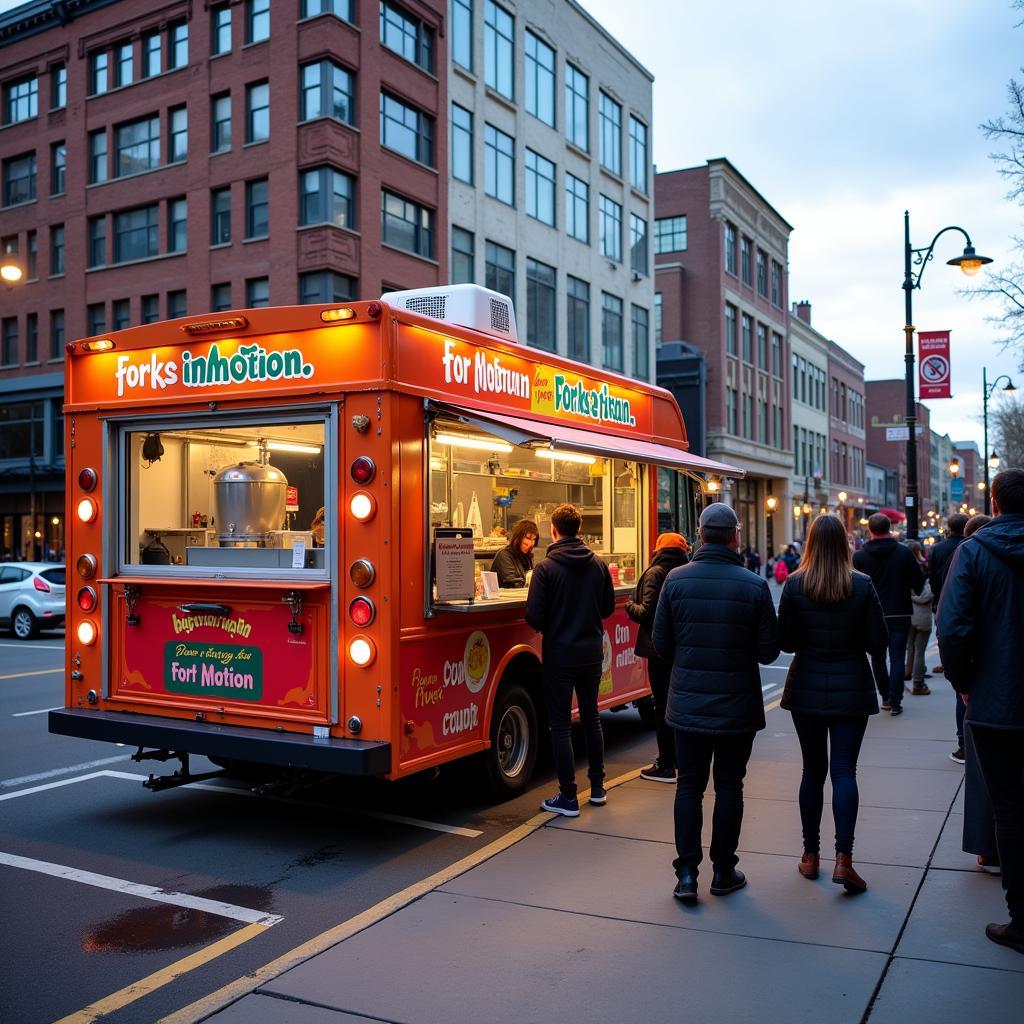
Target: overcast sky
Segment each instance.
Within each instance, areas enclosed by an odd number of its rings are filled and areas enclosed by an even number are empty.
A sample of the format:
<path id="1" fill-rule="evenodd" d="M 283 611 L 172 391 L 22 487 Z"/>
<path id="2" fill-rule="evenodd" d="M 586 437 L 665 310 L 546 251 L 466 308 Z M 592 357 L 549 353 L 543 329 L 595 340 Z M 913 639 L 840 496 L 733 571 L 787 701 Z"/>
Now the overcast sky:
<path id="1" fill-rule="evenodd" d="M 709 4 L 702 0 L 583 0 L 584 6 L 654 74 L 654 159 L 661 170 L 699 165 L 712 157 L 726 156 L 795 228 L 790 241 L 790 298 L 811 301 L 813 325 L 865 362 L 868 379 L 903 375 L 902 212 L 910 209 L 913 245 L 925 247 L 940 228 L 957 223 L 970 233 L 978 251 L 1004 262 L 1010 259 L 1013 233 L 1024 233 L 1024 209 L 1008 203 L 978 124 L 1006 111 L 1006 84 L 1024 62 L 1024 28 L 1014 28 L 1024 13 L 1012 10 L 1010 0 L 863 0 L 857 5 L 807 0 L 736 0 Z M 957 294 L 967 280 L 944 261 L 961 252 L 960 235 L 944 234 L 913 302 L 919 330 L 952 329 L 954 399 L 930 402 L 933 427 L 954 437 L 980 439 L 981 369 L 1014 375 L 1024 388 L 1014 357 L 999 350 L 984 316 L 995 309 Z M 0 11 L 18 5 L 0 0 Z"/>

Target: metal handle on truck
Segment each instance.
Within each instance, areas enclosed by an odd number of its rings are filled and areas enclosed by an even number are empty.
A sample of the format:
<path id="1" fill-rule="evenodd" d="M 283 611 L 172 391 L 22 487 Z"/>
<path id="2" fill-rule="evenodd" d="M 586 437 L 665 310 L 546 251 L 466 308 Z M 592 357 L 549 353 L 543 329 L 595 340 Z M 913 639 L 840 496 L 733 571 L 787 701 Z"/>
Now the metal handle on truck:
<path id="1" fill-rule="evenodd" d="M 230 612 L 230 607 L 224 604 L 212 603 L 186 603 L 179 605 L 179 611 L 185 614 L 207 614 L 227 616 Z"/>

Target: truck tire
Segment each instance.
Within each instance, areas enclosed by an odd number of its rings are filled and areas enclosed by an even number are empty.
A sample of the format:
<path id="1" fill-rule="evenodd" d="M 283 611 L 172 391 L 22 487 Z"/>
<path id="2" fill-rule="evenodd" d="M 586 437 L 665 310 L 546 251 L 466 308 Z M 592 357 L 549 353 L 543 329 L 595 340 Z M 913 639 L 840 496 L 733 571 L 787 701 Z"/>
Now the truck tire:
<path id="1" fill-rule="evenodd" d="M 36 638 L 39 634 L 39 624 L 37 619 L 30 609 L 24 606 L 20 606 L 13 611 L 11 618 L 11 628 L 15 637 L 20 640 L 30 640 Z"/>
<path id="2" fill-rule="evenodd" d="M 505 800 L 514 797 L 525 791 L 533 772 L 537 757 L 539 740 L 538 719 L 533 700 L 525 688 L 517 684 L 509 684 L 500 690 L 496 699 L 491 718 L 490 733 L 491 746 L 483 755 L 487 787 L 492 796 Z"/>

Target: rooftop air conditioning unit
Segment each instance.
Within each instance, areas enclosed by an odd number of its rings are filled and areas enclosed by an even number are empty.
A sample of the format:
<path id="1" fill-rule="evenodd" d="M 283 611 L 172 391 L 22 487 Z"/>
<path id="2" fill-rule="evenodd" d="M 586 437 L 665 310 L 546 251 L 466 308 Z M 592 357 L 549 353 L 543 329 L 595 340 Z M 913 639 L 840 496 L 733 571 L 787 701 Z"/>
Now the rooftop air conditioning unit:
<path id="1" fill-rule="evenodd" d="M 406 310 L 450 324 L 467 328 L 512 342 L 519 343 L 512 300 L 507 296 L 473 284 L 459 284 L 447 286 L 389 292 L 382 296 L 382 301 L 395 308 Z"/>

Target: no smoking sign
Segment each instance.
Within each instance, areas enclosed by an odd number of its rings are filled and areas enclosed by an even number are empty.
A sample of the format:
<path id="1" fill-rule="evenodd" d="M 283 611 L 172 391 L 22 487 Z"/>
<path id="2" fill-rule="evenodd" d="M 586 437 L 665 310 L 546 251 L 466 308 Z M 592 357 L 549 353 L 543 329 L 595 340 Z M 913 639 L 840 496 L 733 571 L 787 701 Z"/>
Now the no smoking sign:
<path id="1" fill-rule="evenodd" d="M 948 380 L 950 373 L 950 367 L 948 359 L 941 355 L 929 355 L 921 362 L 921 377 L 929 383 L 936 384 L 942 383 Z"/>
<path id="2" fill-rule="evenodd" d="M 920 398 L 924 399 L 947 398 L 951 397 L 950 379 L 951 374 L 950 353 L 950 335 L 948 331 L 939 332 L 920 332 L 918 336 L 919 342 L 919 382 Z"/>

